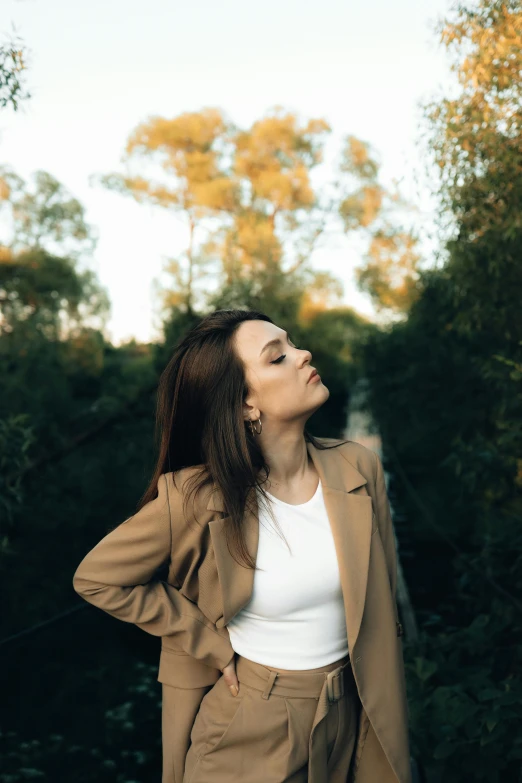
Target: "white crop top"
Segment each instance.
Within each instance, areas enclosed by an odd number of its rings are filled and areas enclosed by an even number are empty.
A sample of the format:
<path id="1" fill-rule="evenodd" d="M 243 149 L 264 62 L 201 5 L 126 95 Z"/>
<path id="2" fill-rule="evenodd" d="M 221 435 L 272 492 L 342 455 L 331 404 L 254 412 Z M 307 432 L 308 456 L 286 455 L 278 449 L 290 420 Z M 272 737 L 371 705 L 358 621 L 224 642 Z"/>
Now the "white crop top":
<path id="1" fill-rule="evenodd" d="M 314 496 L 304 504 L 294 505 L 286 503 L 268 493 L 278 525 L 275 527 L 263 504 L 258 490 L 259 540 L 256 566 L 262 570 L 255 570 L 252 599 L 227 625 L 232 646 L 236 653 L 264 665 L 296 670 L 316 668 L 338 660 L 348 653 L 347 633 L 337 557 L 330 525 L 324 502 L 321 481 Z"/>

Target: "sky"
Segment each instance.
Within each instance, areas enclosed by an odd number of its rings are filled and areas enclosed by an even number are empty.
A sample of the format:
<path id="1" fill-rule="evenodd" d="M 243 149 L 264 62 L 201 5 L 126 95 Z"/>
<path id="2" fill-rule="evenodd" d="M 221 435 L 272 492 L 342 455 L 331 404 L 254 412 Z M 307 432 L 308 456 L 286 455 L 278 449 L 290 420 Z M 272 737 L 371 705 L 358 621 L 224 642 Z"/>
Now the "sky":
<path id="1" fill-rule="evenodd" d="M 268 0 L 254 4 L 238 0 L 169 0 L 108 0 L 90 0 L 82 5 L 63 0 L 3 0 L 0 12 L 0 34 L 4 40 L 13 30 L 30 49 L 26 86 L 33 96 L 16 111 L 6 108 L 0 114 L 0 160 L 29 182 L 34 171 L 44 169 L 60 181 L 86 208 L 86 220 L 95 227 L 99 240 L 89 265 L 107 289 L 112 306 L 106 334 L 117 345 L 133 337 L 144 342 L 158 338 L 160 322 L 153 280 L 168 282 L 162 271 L 166 259 L 182 252 L 188 236 L 182 219 L 89 183 L 91 175 L 122 171 L 121 159 L 128 136 L 137 125 L 154 116 L 169 117 L 210 106 L 222 109 L 235 123 L 245 128 L 278 104 L 303 118 L 322 117 L 333 127 L 326 153 L 332 155 L 347 133 L 369 142 L 381 163 L 381 181 L 388 186 L 396 179 L 404 196 L 417 206 L 413 224 L 421 235 L 428 264 L 433 253 L 435 204 L 419 137 L 423 103 L 448 93 L 455 78 L 450 72 L 448 56 L 434 29 L 437 20 L 448 15 L 453 4 L 445 0 L 374 0 L 363 2 L 332 0 Z M 361 243 L 349 238 L 332 236 L 311 258 L 313 268 L 330 271 L 344 283 L 344 302 L 366 316 L 376 316 L 369 297 L 356 289 L 353 269 L 360 261 Z"/>

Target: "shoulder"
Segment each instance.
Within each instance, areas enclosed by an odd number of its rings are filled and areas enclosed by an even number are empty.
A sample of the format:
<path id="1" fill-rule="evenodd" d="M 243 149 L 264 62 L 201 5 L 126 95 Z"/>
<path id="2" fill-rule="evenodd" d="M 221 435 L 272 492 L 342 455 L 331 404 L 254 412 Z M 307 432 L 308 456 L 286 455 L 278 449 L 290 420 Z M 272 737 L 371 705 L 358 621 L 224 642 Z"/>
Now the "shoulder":
<path id="1" fill-rule="evenodd" d="M 188 482 L 196 476 L 201 476 L 205 474 L 206 469 L 204 465 L 194 465 L 167 472 L 161 474 L 160 479 L 168 487 L 169 493 L 172 491 L 181 492 L 185 491 L 187 482 Z"/>
<path id="2" fill-rule="evenodd" d="M 355 441 L 321 437 L 316 439 L 329 447 L 334 446 L 336 451 L 357 470 L 366 478 L 374 482 L 377 475 L 379 458 L 376 452 L 360 443 Z"/>
<path id="3" fill-rule="evenodd" d="M 161 490 L 170 505 L 171 509 L 180 512 L 185 510 L 183 505 L 187 497 L 191 497 L 194 505 L 194 511 L 198 514 L 205 510 L 213 488 L 207 480 L 208 472 L 205 465 L 194 465 L 161 474 L 158 489 Z M 201 488 L 193 494 L 196 487 Z"/>

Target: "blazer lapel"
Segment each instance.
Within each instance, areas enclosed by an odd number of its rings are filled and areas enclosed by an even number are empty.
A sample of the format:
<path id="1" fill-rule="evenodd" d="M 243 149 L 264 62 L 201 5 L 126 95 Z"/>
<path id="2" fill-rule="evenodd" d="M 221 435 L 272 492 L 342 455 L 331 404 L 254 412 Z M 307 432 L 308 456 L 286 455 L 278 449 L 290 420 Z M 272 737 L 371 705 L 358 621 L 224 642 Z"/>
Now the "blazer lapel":
<path id="1" fill-rule="evenodd" d="M 349 651 L 352 655 L 360 628 L 364 607 L 368 574 L 373 519 L 371 497 L 365 494 L 352 494 L 354 490 L 367 483 L 367 479 L 344 457 L 339 448 L 320 450 L 307 441 L 308 451 L 322 483 L 324 501 L 331 528 L 338 561 L 344 603 Z M 252 596 L 255 572 L 237 563 L 228 550 L 224 528 L 229 517 L 209 521 L 209 527 L 222 595 L 223 615 L 215 622 L 218 628 L 226 626 L 235 615 L 248 604 Z M 243 522 L 247 547 L 252 556 L 256 558 L 259 538 L 259 525 L 257 509 L 255 515 L 246 509 Z M 224 511 L 221 492 L 216 488 L 212 493 L 207 506 L 209 510 Z"/>

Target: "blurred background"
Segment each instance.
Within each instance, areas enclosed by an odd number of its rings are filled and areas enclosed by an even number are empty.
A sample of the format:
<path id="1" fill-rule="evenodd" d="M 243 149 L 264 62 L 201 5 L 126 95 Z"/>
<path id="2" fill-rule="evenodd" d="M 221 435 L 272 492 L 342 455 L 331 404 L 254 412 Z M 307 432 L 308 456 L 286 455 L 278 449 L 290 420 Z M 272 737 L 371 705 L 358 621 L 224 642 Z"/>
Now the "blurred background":
<path id="1" fill-rule="evenodd" d="M 82 557 L 111 529 L 133 513 L 154 466 L 154 406 L 158 379 L 179 336 L 213 308 L 260 308 L 311 353 L 331 397 L 306 425 L 314 435 L 355 439 L 378 452 L 383 459 L 397 537 L 399 614 L 403 623 L 414 781 L 520 783 L 522 762 L 522 28 L 521 0 L 355 2 L 240 2 L 92 1 L 81 6 L 58 0 L 4 0 L 0 16 L 0 782 L 148 783 L 161 777 L 161 686 L 156 680 L 160 640 L 100 612 L 73 593 L 72 576 Z"/>

